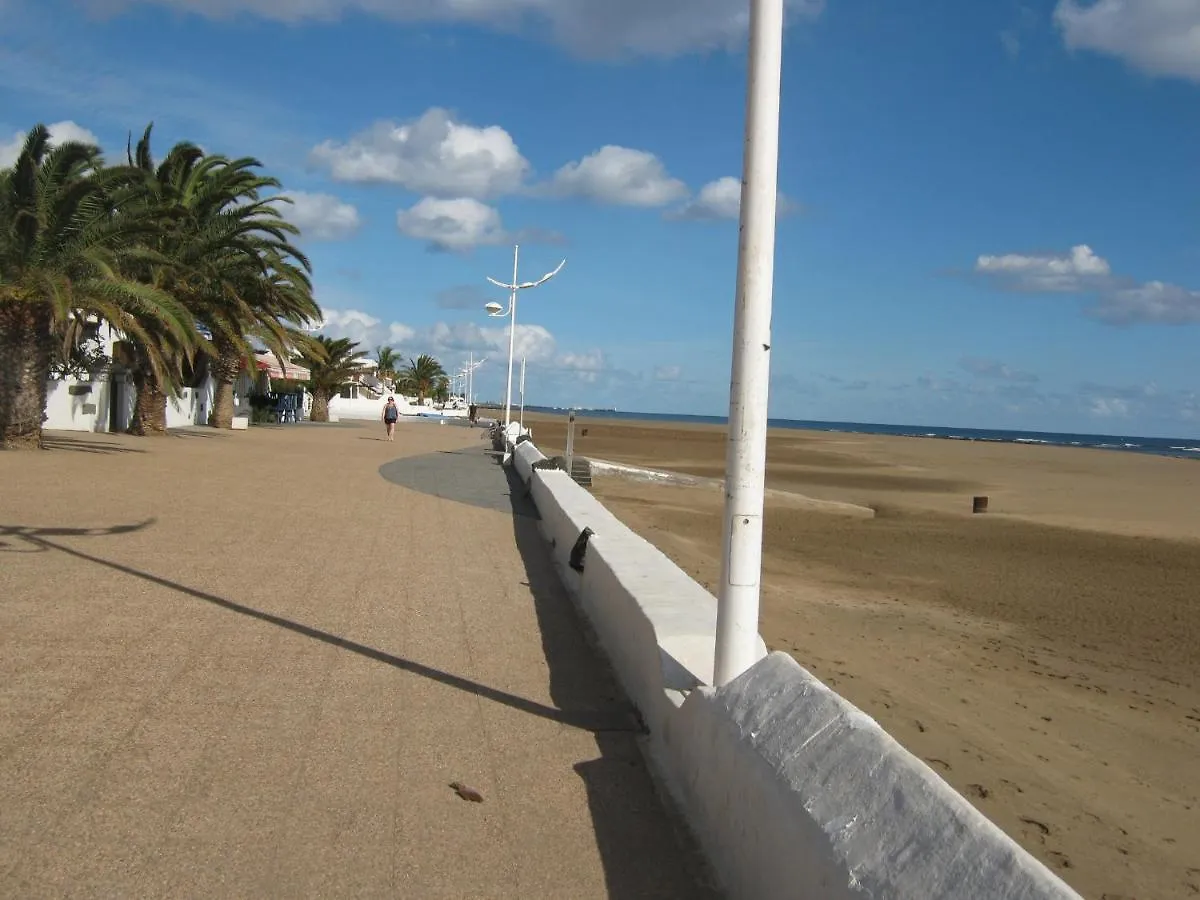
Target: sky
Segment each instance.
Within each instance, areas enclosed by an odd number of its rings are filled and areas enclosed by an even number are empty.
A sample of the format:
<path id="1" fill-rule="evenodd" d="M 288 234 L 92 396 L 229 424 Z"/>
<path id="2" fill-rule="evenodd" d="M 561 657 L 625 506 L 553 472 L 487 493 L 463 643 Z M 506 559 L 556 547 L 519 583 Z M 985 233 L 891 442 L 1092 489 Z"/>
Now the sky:
<path id="1" fill-rule="evenodd" d="M 528 364 L 528 403 L 721 416 L 728 408 L 745 96 L 747 1 L 729 0 L 0 0 L 0 165 L 10 162 L 26 130 L 42 121 L 58 139 L 94 139 L 113 160 L 153 120 L 156 156 L 187 139 L 214 153 L 258 158 L 293 200 L 286 215 L 302 228 L 327 333 L 413 355 L 432 353 L 454 371 L 474 352 L 478 397 L 504 399 L 508 320 L 487 317 L 483 304 L 508 298 L 485 279 L 511 280 L 514 243 L 520 243 L 520 281 L 534 280 L 568 260 L 556 278 L 518 298 L 516 347 Z M 1183 0 L 789 0 L 784 60 L 770 407 L 772 416 L 802 419 L 1200 437 L 1200 1 Z"/>

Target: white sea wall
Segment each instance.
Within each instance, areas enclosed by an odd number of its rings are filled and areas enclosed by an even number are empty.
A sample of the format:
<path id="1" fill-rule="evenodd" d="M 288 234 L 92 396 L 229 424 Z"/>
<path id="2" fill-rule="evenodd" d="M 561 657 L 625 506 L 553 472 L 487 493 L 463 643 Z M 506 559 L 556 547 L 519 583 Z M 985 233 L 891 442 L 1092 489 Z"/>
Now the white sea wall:
<path id="1" fill-rule="evenodd" d="M 532 467 L 543 455 L 528 441 L 513 448 L 513 468 L 528 487 L 561 578 L 591 627 L 647 727 L 649 756 L 659 778 L 674 798 L 730 896 L 750 900 L 862 900 L 867 897 L 912 900 L 1078 900 L 1078 895 L 866 716 L 783 653 L 769 654 L 759 638 L 759 660 L 730 685 L 711 688 L 717 600 L 656 548 L 629 529 L 563 471 Z M 583 529 L 590 529 L 579 571 L 570 564 Z"/>

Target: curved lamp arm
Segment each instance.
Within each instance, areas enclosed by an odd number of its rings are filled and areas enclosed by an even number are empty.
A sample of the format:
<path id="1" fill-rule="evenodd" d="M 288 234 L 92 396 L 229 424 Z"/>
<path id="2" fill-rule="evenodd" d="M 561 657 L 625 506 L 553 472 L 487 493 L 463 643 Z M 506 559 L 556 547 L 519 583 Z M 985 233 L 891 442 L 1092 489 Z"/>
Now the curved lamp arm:
<path id="1" fill-rule="evenodd" d="M 557 275 L 565 265 L 566 261 L 564 258 L 555 269 L 536 281 L 521 283 L 518 287 L 521 289 L 530 288 L 539 286 Z"/>

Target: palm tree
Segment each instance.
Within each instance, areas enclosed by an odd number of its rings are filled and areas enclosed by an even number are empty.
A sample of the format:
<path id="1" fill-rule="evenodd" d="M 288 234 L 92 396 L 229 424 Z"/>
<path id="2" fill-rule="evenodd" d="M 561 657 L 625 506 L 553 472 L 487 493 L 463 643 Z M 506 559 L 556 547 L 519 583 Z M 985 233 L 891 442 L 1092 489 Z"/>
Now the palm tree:
<path id="1" fill-rule="evenodd" d="M 442 379 L 446 379 L 446 374 L 440 362 L 433 356 L 424 353 L 415 359 L 410 359 L 408 367 L 400 373 L 399 378 L 404 390 L 415 394 L 418 399 L 418 404 L 423 404 L 425 397 L 434 395 Z"/>
<path id="2" fill-rule="evenodd" d="M 358 344 L 345 338 L 333 339 L 318 334 L 310 345 L 301 349 L 298 362 L 309 369 L 310 376 L 306 389 L 314 396 L 310 419 L 315 422 L 327 422 L 329 418 L 329 401 L 360 369 L 361 360 L 366 356 L 365 352 L 357 350 Z"/>
<path id="3" fill-rule="evenodd" d="M 142 240 L 157 223 L 133 209 L 125 210 L 124 182 L 110 170 L 105 170 L 98 147 L 73 141 L 51 148 L 47 127 L 38 124 L 29 132 L 13 169 L 0 171 L 0 448 L 39 448 L 55 334 L 68 341 L 70 319 L 91 313 L 132 334 L 148 334 L 148 325 L 180 344 L 186 344 L 193 330 L 187 312 L 168 292 L 125 275 L 128 264 L 142 254 Z M 150 365 L 161 366 L 163 357 L 152 353 Z"/>
<path id="4" fill-rule="evenodd" d="M 399 373 L 398 367 L 403 361 L 399 353 L 393 348 L 389 346 L 380 346 L 375 349 L 377 366 L 377 373 L 380 379 L 394 384 Z"/>
<path id="5" fill-rule="evenodd" d="M 304 341 L 303 327 L 322 318 L 312 294 L 309 262 L 287 239 L 300 231 L 282 219 L 274 204 L 291 201 L 281 195 L 262 200 L 260 191 L 280 187 L 278 180 L 254 172 L 261 164 L 249 157 L 232 161 L 220 156 L 206 156 L 200 148 L 185 142 L 176 145 L 159 166 L 155 167 L 150 148 L 151 124 L 135 149 L 128 150 L 129 168 L 140 173 L 147 205 L 167 216 L 172 227 L 162 229 L 158 250 L 167 267 L 172 288 L 210 333 L 212 341 L 204 347 L 213 359 L 211 370 L 217 387 L 210 422 L 219 427 L 232 428 L 234 382 L 252 354 L 255 340 L 283 360 L 297 352 Z"/>

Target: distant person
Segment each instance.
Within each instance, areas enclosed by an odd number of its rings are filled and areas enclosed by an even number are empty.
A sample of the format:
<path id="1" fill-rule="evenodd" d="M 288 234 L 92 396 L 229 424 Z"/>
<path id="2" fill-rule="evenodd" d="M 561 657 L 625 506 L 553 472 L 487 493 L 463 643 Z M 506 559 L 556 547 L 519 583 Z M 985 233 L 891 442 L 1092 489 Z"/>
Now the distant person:
<path id="1" fill-rule="evenodd" d="M 477 406 L 474 402 L 469 405 L 469 421 L 474 425 L 477 420 Z"/>
<path id="2" fill-rule="evenodd" d="M 389 396 L 383 410 L 383 421 L 385 424 L 386 432 L 388 441 L 394 441 L 395 428 L 399 417 L 399 411 L 393 396 Z"/>

